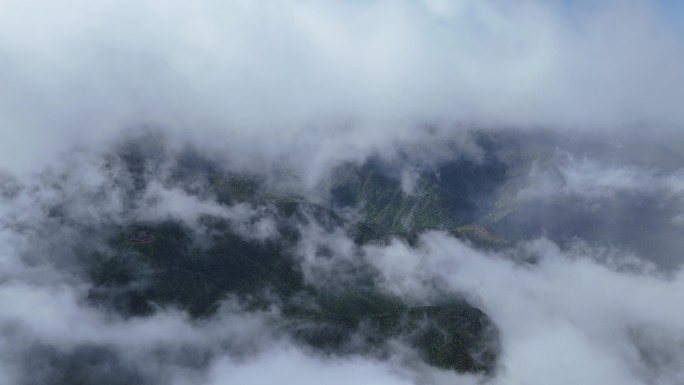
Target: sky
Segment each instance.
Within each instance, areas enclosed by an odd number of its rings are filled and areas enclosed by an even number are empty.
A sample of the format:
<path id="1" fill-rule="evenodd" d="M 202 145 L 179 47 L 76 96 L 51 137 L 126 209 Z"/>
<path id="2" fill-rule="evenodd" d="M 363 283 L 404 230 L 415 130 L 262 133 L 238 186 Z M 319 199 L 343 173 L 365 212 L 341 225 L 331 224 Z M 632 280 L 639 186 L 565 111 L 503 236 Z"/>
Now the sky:
<path id="1" fill-rule="evenodd" d="M 675 0 L 661 0 L 660 5 L 662 11 L 673 25 L 673 27 L 681 33 L 684 32 L 684 6 L 682 3 Z"/>

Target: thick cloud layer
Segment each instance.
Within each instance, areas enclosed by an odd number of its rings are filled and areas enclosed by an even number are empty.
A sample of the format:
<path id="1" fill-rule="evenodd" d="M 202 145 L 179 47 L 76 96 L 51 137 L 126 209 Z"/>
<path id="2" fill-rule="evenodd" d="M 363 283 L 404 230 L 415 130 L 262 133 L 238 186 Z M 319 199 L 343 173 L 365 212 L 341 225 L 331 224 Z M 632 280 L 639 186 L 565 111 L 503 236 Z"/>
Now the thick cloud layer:
<path id="1" fill-rule="evenodd" d="M 592 3 L 522 1 L 511 4 L 499 1 L 296 1 L 290 2 L 200 1 L 55 2 L 33 1 L 4 1 L 0 25 L 1 122 L 4 132 L 1 151 L 3 167 L 22 170 L 51 161 L 55 154 L 75 144 L 87 147 L 106 141 L 124 128 L 153 125 L 238 159 L 254 168 L 262 161 L 292 164 L 304 179 L 314 178 L 339 159 L 355 160 L 377 151 L 391 156 L 400 144 L 427 142 L 432 151 L 438 151 L 437 144 L 453 140 L 455 131 L 474 126 L 550 127 L 565 130 L 624 132 L 646 130 L 651 133 L 677 129 L 684 121 L 678 101 L 682 99 L 684 58 L 681 41 L 653 4 L 646 1 Z"/>
<path id="2" fill-rule="evenodd" d="M 501 329 L 504 350 L 500 373 L 495 383 L 518 384 L 541 384 L 551 382 L 565 384 L 592 383 L 619 384 L 670 384 L 682 381 L 682 346 L 684 334 L 680 321 L 682 314 L 674 304 L 684 282 L 680 273 L 667 280 L 641 273 L 621 273 L 596 261 L 587 251 L 567 253 L 548 241 L 542 240 L 524 246 L 525 252 L 535 254 L 539 259 L 532 265 L 519 265 L 500 255 L 483 255 L 442 234 L 433 233 L 424 235 L 417 250 L 397 242 L 386 248 L 368 250 L 369 259 L 380 266 L 385 275 L 384 281 L 387 289 L 409 296 L 429 295 L 435 290 L 431 287 L 436 279 L 442 290 L 463 292 L 483 307 Z"/>
<path id="3" fill-rule="evenodd" d="M 82 1 L 6 0 L 0 9 L 0 384 L 240 383 L 497 384 L 674 384 L 684 382 L 684 315 L 676 305 L 684 285 L 681 257 L 684 216 L 684 111 L 684 50 L 682 40 L 655 2 L 522 1 L 470 0 L 241 1 Z M 404 338 L 390 338 L 378 351 L 322 352 L 304 344 L 290 328 L 282 300 L 269 291 L 220 297 L 213 312 L 198 318 L 179 303 L 158 301 L 144 314 L 130 314 L 105 301 L 154 279 L 152 265 L 134 266 L 134 279 L 102 288 L 92 280 L 94 265 L 116 254 L 117 235 L 130 244 L 155 235 L 122 235 L 128 227 L 171 222 L 186 230 L 192 247 L 208 250 L 217 232 L 208 217 L 243 245 L 278 246 L 291 255 L 304 282 L 321 291 L 352 286 L 360 276 L 387 294 L 418 306 L 461 297 L 483 311 L 495 325 L 500 353 L 492 373 L 464 374 L 432 367 Z M 368 160 L 387 166 L 389 184 L 396 179 L 396 198 L 421 200 L 429 180 L 434 188 L 449 188 L 447 181 L 467 185 L 469 173 L 440 174 L 445 163 L 465 159 L 460 168 L 495 161 L 500 170 L 468 194 L 497 198 L 492 213 L 470 215 L 511 239 L 491 249 L 440 231 L 382 236 L 374 242 L 359 242 L 354 226 L 368 202 L 342 209 L 331 206 L 328 187 L 340 165 L 365 165 Z M 238 176 L 240 192 L 266 198 L 245 202 L 220 200 L 225 175 Z M 472 210 L 487 211 L 473 199 Z M 265 307 L 253 298 L 272 299 Z M 98 289 L 110 296 L 98 302 Z"/>

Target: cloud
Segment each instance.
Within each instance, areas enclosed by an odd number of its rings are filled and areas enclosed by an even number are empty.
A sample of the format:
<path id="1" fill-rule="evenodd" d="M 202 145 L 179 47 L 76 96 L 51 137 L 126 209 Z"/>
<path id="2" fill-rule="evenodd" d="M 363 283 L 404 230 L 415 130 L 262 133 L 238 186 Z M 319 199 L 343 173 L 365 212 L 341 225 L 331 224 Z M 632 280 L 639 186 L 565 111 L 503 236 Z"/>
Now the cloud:
<path id="1" fill-rule="evenodd" d="M 643 140 L 676 147 L 681 142 L 684 53 L 680 37 L 648 1 L 602 3 L 522 0 L 514 4 L 493 0 L 243 1 L 83 1 L 5 0 L 0 8 L 0 292 L 0 384 L 68 382 L 69 376 L 88 382 L 117 381 L 111 369 L 132 382 L 171 383 L 270 383 L 293 379 L 300 383 L 347 382 L 382 384 L 436 383 L 546 384 L 550 383 L 663 384 L 684 382 L 684 315 L 676 306 L 684 285 L 681 266 L 682 176 L 681 158 L 654 157 L 655 167 L 631 163 L 627 156 L 614 158 L 570 156 L 522 172 L 522 185 L 514 199 L 538 210 L 519 210 L 510 227 L 539 220 L 541 229 L 505 251 L 483 251 L 441 232 L 427 232 L 411 242 L 397 238 L 361 245 L 350 237 L 349 217 L 331 211 L 329 224 L 304 209 L 289 218 L 277 203 L 220 203 L 206 176 L 227 173 L 264 179 L 264 189 L 294 198 L 289 203 L 313 198 L 338 165 L 377 159 L 393 164 L 404 194 L 412 195 L 426 170 L 461 156 L 481 162 L 494 155 L 478 138 L 505 132 L 541 132 L 581 142 L 588 137 Z M 462 296 L 483 310 L 500 330 L 502 353 L 492 376 L 466 375 L 430 368 L 400 341 L 389 341 L 386 356 L 324 355 L 304 347 L 282 328 L 278 301 L 258 311 L 231 297 L 222 298 L 217 314 L 194 319 L 180 308 L 159 304 L 149 316 L 126 316 L 88 299 L 93 258 L 111 252 L 111 235 L 132 223 L 180 222 L 200 240 L 212 236 L 203 219 L 222 219 L 230 233 L 247 242 L 276 242 L 289 236 L 295 239 L 288 249 L 308 284 L 335 286 L 362 275 L 405 301 L 422 304 Z M 662 259 L 670 261 L 668 274 L 649 265 Z M 646 144 L 633 154 L 652 159 Z M 281 232 L 284 222 L 294 228 L 293 235 Z M 577 223 L 594 226 L 574 233 Z"/>
<path id="2" fill-rule="evenodd" d="M 520 244 L 507 251 L 481 251 L 442 232 L 427 232 L 411 243 L 398 239 L 360 246 L 351 239 L 345 223 L 319 223 L 312 213 L 297 223 L 297 241 L 292 250 L 308 283 L 330 287 L 365 273 L 383 289 L 411 303 L 434 303 L 443 298 L 463 297 L 486 313 L 499 330 L 501 351 L 496 371 L 491 377 L 459 374 L 428 367 L 401 343 L 383 359 L 370 355 L 326 356 L 304 347 L 276 325 L 280 316 L 276 301 L 270 309 L 256 311 L 242 307 L 237 300 L 227 298 L 218 313 L 206 319 L 192 319 L 182 310 L 164 306 L 148 317 L 126 317 L 86 301 L 90 284 L 79 270 L 89 265 L 80 258 L 91 250 L 103 250 L 108 227 L 140 220 L 152 221 L 177 220 L 201 234 L 206 233 L 198 218 L 205 214 L 224 217 L 237 234 L 246 239 L 263 239 L 258 232 L 260 220 L 278 219 L 277 209 L 242 204 L 220 205 L 211 198 L 210 189 L 192 178 L 177 177 L 181 156 L 172 152 L 167 156 L 144 160 L 145 167 L 133 168 L 116 152 L 100 157 L 84 152 L 42 174 L 12 180 L 15 192 L 3 197 L 2 259 L 4 267 L 0 286 L 2 355 L 2 381 L 13 384 L 69 375 L 105 381 L 107 365 L 116 365 L 125 377 L 156 383 L 217 383 L 248 380 L 267 384 L 290 375 L 304 383 L 353 378 L 363 383 L 441 383 L 544 384 L 550 381 L 571 384 L 581 382 L 613 384 L 676 383 L 682 379 L 684 331 L 679 321 L 683 315 L 674 304 L 684 285 L 681 269 L 666 274 L 635 263 L 627 270 L 620 265 L 620 250 L 607 252 L 591 245 L 569 248 L 544 239 Z M 594 161 L 569 158 L 559 169 L 567 185 L 559 185 L 571 195 L 587 193 L 587 199 L 603 198 L 624 190 L 663 196 L 680 194 L 676 175 L 651 173 L 633 166 L 618 168 Z M 33 373 L 27 365 L 40 365 L 24 357 L 40 357 L 53 363 L 44 371 Z M 610 183 L 591 184 L 585 175 L 599 175 Z M 84 354 L 94 357 L 86 367 L 82 362 Z M 278 238 L 280 233 L 267 231 L 265 236 Z"/>
<path id="3" fill-rule="evenodd" d="M 619 156 L 601 159 L 602 151 L 587 151 L 583 154 L 560 151 L 548 159 L 536 161 L 526 174 L 520 176 L 506 186 L 498 199 L 501 206 L 516 207 L 496 224 L 497 230 L 516 239 L 529 239 L 543 235 L 563 244 L 574 243 L 579 240 L 590 242 L 595 248 L 602 247 L 620 248 L 624 254 L 636 254 L 664 269 L 681 266 L 681 219 L 684 212 L 684 196 L 682 192 L 682 160 L 678 154 L 673 162 L 654 161 L 649 164 L 637 164 L 623 155 L 648 151 L 643 149 L 631 147 Z M 666 153 L 668 149 L 662 148 L 660 153 Z"/>
<path id="4" fill-rule="evenodd" d="M 533 167 L 529 176 L 531 182 L 518 193 L 518 200 L 553 198 L 561 196 L 571 196 L 589 199 L 612 198 L 621 193 L 644 194 L 654 194 L 666 199 L 681 198 L 684 186 L 681 182 L 683 169 L 665 173 L 655 170 L 626 165 L 610 165 L 597 160 L 587 158 L 579 159 L 567 153 L 557 164 L 550 167 Z"/>
<path id="5" fill-rule="evenodd" d="M 272 384 L 282 379 L 299 384 L 319 384 L 323 382 L 331 384 L 345 384 L 351 382 L 362 384 L 412 384 L 412 375 L 398 368 L 393 368 L 388 365 L 359 358 L 327 360 L 323 358 L 309 355 L 301 351 L 290 348 L 277 348 L 246 362 L 235 363 L 228 360 L 219 361 L 210 371 L 208 385 L 216 385 L 226 383 Z"/>
<path id="6" fill-rule="evenodd" d="M 96 147 L 127 128 L 148 124 L 160 127 L 178 140 L 190 140 L 239 160 L 242 167 L 253 167 L 259 162 L 289 164 L 305 179 L 318 175 L 341 160 L 361 160 L 375 152 L 390 154 L 398 147 L 424 142 L 434 145 L 468 127 L 550 127 L 561 130 L 612 131 L 677 128 L 684 122 L 677 100 L 681 100 L 683 56 L 681 43 L 648 2 L 565 5 L 561 2 L 522 1 L 513 6 L 499 1 L 395 1 L 311 2 L 177 1 L 172 4 L 157 1 L 88 3 L 76 0 L 58 5 L 35 0 L 4 2 L 0 30 L 0 71 L 4 86 L 0 96 L 3 136 L 3 167 L 22 171 L 41 165 L 72 146 Z M 437 131 L 416 130 L 422 124 L 431 124 Z"/>
<path id="7" fill-rule="evenodd" d="M 540 384 L 550 382 L 569 384 L 601 382 L 607 384 L 675 383 L 681 380 L 683 355 L 677 353 L 684 341 L 684 329 L 680 326 L 681 312 L 671 305 L 684 284 L 681 270 L 668 279 L 646 273 L 629 273 L 616 271 L 596 261 L 591 254 L 572 254 L 545 240 L 530 243 L 525 248 L 540 259 L 532 265 L 517 264 L 504 256 L 479 252 L 442 233 L 434 232 L 423 235 L 416 250 L 396 241 L 388 248 L 369 248 L 368 259 L 382 274 L 383 287 L 401 296 L 418 297 L 434 294 L 436 284 L 441 291 L 462 293 L 483 309 L 500 329 L 503 351 L 497 376 L 493 383 L 520 384 Z"/>

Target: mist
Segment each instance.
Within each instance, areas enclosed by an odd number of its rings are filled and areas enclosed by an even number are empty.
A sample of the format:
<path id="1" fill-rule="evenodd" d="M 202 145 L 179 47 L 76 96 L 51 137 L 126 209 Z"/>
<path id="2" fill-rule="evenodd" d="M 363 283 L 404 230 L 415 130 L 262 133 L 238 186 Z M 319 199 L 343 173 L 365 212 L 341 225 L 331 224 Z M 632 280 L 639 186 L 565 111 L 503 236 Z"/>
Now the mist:
<path id="1" fill-rule="evenodd" d="M 225 383 L 512 384 L 676 384 L 684 381 L 684 315 L 675 304 L 684 287 L 682 264 L 684 213 L 684 39 L 673 8 L 660 1 L 413 0 L 295 1 L 86 1 L 4 0 L 0 12 L 0 384 L 221 384 Z"/>
<path id="2" fill-rule="evenodd" d="M 471 128 L 512 127 L 587 132 L 676 132 L 684 119 L 680 111 L 683 59 L 681 39 L 651 1 L 605 2 L 604 4 L 522 1 L 514 5 L 496 1 L 443 1 L 265 2 L 250 4 L 240 1 L 218 2 L 71 2 L 54 4 L 38 1 L 4 1 L 0 33 L 2 52 L 2 126 L 10 133 L 2 148 L 4 166 L 27 170 L 76 145 L 89 148 L 108 144 L 119 132 L 143 125 L 159 127 L 179 140 L 191 140 L 212 151 L 219 151 L 248 165 L 261 162 L 290 164 L 305 177 L 320 174 L 340 160 L 362 160 L 373 152 L 392 157 L 400 147 L 422 142 L 435 146 Z"/>

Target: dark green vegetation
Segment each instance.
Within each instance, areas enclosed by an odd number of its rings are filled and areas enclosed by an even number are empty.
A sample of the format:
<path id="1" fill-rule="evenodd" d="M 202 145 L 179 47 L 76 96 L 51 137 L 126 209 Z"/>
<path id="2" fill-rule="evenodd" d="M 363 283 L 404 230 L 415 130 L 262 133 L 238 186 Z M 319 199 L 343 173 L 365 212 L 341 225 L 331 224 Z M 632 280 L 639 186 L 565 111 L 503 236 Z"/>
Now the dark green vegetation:
<path id="1" fill-rule="evenodd" d="M 55 385 L 67 384 L 72 385 L 89 385 L 93 384 L 110 385 L 150 384 L 146 376 L 112 351 L 109 347 L 86 344 L 61 351 L 50 346 L 40 345 L 30 348 L 21 361 L 27 372 L 31 373 L 31 379 L 17 385 L 30 385 L 34 384 Z"/>
<path id="2" fill-rule="evenodd" d="M 225 223 L 213 223 L 214 236 L 201 246 L 192 241 L 186 228 L 174 223 L 162 223 L 145 226 L 132 226 L 135 232 L 143 228 L 155 237 L 150 243 L 141 244 L 128 241 L 128 233 L 121 233 L 112 241 L 116 254 L 102 258 L 93 271 L 93 280 L 101 290 L 93 290 L 91 298 L 96 301 L 107 301 L 122 313 L 130 315 L 143 315 L 152 313 L 156 306 L 174 305 L 186 309 L 194 316 L 205 316 L 214 312 L 218 303 L 228 293 L 238 295 L 257 294 L 268 289 L 288 294 L 299 289 L 301 285 L 301 276 L 287 259 L 283 257 L 278 244 L 250 242 L 223 228 Z M 260 305 L 260 298 L 255 298 L 254 306 Z"/>
<path id="3" fill-rule="evenodd" d="M 342 166 L 333 175 L 330 191 L 333 207 L 360 207 L 364 218 L 356 225 L 371 237 L 392 234 L 401 236 L 431 229 L 447 230 L 481 220 L 490 209 L 494 201 L 491 192 L 505 178 L 506 166 L 495 157 L 486 157 L 481 160 L 459 159 L 440 166 L 432 170 L 421 173 L 412 192 L 408 194 L 402 190 L 398 174 L 380 162 L 371 162 L 364 166 Z M 488 145 L 490 141 L 483 141 L 483 145 Z"/>
<path id="4" fill-rule="evenodd" d="M 165 307 L 179 308 L 198 318 L 211 317 L 224 299 L 236 299 L 249 310 L 279 308 L 281 316 L 278 328 L 301 343 L 326 354 L 368 354 L 383 357 L 389 353 L 393 340 L 412 346 L 426 363 L 442 368 L 473 372 L 493 372 L 498 347 L 496 329 L 485 314 L 458 298 L 443 298 L 437 303 L 412 303 L 384 292 L 375 285 L 377 272 L 370 267 L 340 266 L 339 275 L 347 278 L 324 285 L 306 282 L 294 251 L 301 238 L 301 227 L 312 220 L 329 230 L 350 224 L 341 212 L 351 208 L 359 210 L 363 218 L 347 227 L 359 246 L 367 242 L 381 242 L 389 236 L 405 237 L 410 240 L 419 232 L 428 229 L 448 229 L 469 223 L 478 215 L 480 198 L 472 184 L 488 185 L 503 172 L 498 164 L 478 164 L 466 161 L 440 169 L 440 174 L 419 179 L 415 194 L 407 195 L 402 192 L 399 179 L 379 162 L 360 167 L 344 166 L 335 171 L 335 184 L 329 188 L 330 202 L 314 203 L 302 196 L 274 191 L 256 176 L 222 172 L 196 154 L 190 153 L 181 157 L 166 184 L 183 188 L 188 194 L 203 194 L 223 205 L 245 204 L 263 209 L 274 221 L 279 236 L 256 241 L 237 233 L 228 221 L 206 215 L 194 229 L 177 222 L 133 223 L 117 228 L 110 239 L 111 253 L 98 256 L 90 274 L 93 284 L 89 297 L 92 304 L 114 310 L 128 317 L 145 317 Z M 129 187 L 132 207 L 140 204 L 139 193 L 149 183 L 145 175 L 154 174 L 158 160 L 144 156 L 149 151 L 158 154 L 164 151 L 139 144 L 126 147 L 122 157 L 129 175 L 120 182 Z M 328 258 L 328 251 L 318 250 L 319 258 Z"/>
<path id="5" fill-rule="evenodd" d="M 398 181 L 369 166 L 363 167 L 345 166 L 337 170 L 331 192 L 333 203 L 341 207 L 358 206 L 362 207 L 365 219 L 357 225 L 366 227 L 371 231 L 377 234 L 402 234 L 407 232 L 433 228 L 450 227 L 456 224 L 456 218 L 450 215 L 448 211 L 448 204 L 442 195 L 438 185 L 429 181 L 420 181 L 417 195 L 408 195 L 403 192 Z"/>
<path id="6" fill-rule="evenodd" d="M 250 239 L 225 220 L 206 215 L 195 229 L 173 221 L 150 223 L 132 223 L 116 228 L 110 239 L 111 253 L 100 255 L 90 273 L 93 284 L 90 301 L 129 317 L 144 317 L 166 307 L 181 308 L 195 318 L 211 317 L 226 298 L 236 299 L 248 309 L 279 309 L 279 330 L 305 345 L 330 355 L 362 353 L 385 358 L 396 340 L 413 347 L 425 362 L 440 368 L 486 373 L 494 371 L 498 349 L 496 328 L 485 314 L 459 298 L 442 298 L 432 303 L 415 303 L 386 293 L 375 284 L 378 273 L 368 266 L 341 265 L 336 273 L 341 279 L 323 283 L 306 282 L 296 250 L 304 226 L 314 221 L 328 231 L 344 229 L 358 247 L 398 236 L 413 245 L 417 235 L 426 230 L 443 230 L 480 248 L 502 248 L 543 234 L 560 244 L 577 236 L 587 239 L 612 239 L 629 245 L 630 239 L 657 249 L 659 234 L 669 237 L 671 232 L 660 218 L 665 218 L 668 208 L 647 197 L 577 205 L 577 198 L 548 197 L 543 201 L 521 201 L 517 194 L 532 183 L 532 173 L 563 187 L 563 154 L 587 150 L 606 157 L 624 157 L 620 149 L 608 144 L 579 144 L 535 134 L 521 135 L 490 134 L 477 139 L 484 155 L 477 159 L 462 157 L 428 167 L 411 166 L 417 173 L 414 188 L 408 192 L 401 188 L 401 170 L 375 159 L 361 165 L 346 164 L 337 168 L 312 198 L 281 191 L 257 176 L 226 172 L 191 150 L 177 159 L 164 184 L 224 205 L 244 204 L 261 209 L 274 221 L 278 236 L 262 240 Z M 120 157 L 128 173 L 117 182 L 128 190 L 129 206 L 139 208 L 141 192 L 149 182 L 146 176 L 159 174 L 159 163 L 167 162 L 163 149 L 141 143 L 125 146 Z M 662 151 L 672 165 L 681 160 L 677 153 Z M 332 258 L 333 250 L 317 249 L 316 258 Z M 639 222 L 660 230 L 657 234 L 642 231 Z M 631 226 L 609 226 L 616 220 Z M 597 220 L 596 207 L 606 213 Z"/>
<path id="7" fill-rule="evenodd" d="M 426 362 L 440 368 L 474 372 L 490 372 L 494 370 L 498 346 L 496 328 L 484 313 L 458 298 L 443 298 L 437 303 L 412 303 L 388 294 L 376 287 L 375 272 L 369 267 L 341 267 L 339 274 L 347 279 L 322 286 L 305 282 L 299 263 L 293 251 L 301 238 L 300 227 L 312 220 L 329 230 L 345 226 L 359 247 L 367 242 L 383 242 L 390 237 L 403 237 L 411 243 L 420 232 L 433 229 L 446 230 L 481 247 L 503 247 L 507 242 L 486 228 L 490 214 L 497 210 L 497 188 L 510 178 L 510 170 L 498 154 L 495 140 L 484 135 L 479 143 L 486 152 L 481 159 L 461 158 L 420 171 L 410 194 L 401 189 L 400 171 L 376 159 L 364 165 L 345 165 L 336 169 L 319 195 L 329 198 L 313 200 L 272 189 L 257 176 L 225 172 L 191 150 L 177 159 L 166 185 L 180 187 L 189 194 L 200 194 L 226 206 L 241 204 L 264 208 L 275 220 L 279 236 L 265 241 L 250 240 L 235 232 L 228 221 L 209 216 L 203 218 L 199 229 L 172 222 L 131 224 L 117 229 L 110 242 L 112 254 L 99 256 L 90 273 L 94 286 L 90 293 L 91 302 L 131 317 L 143 317 L 169 306 L 185 310 L 193 317 L 208 317 L 215 313 L 223 300 L 233 297 L 249 309 L 279 308 L 281 313 L 280 329 L 300 342 L 327 354 L 359 353 L 386 356 L 393 341 L 401 341 L 413 347 Z M 131 206 L 140 205 L 140 193 L 149 182 L 146 176 L 158 174 L 160 162 L 168 161 L 163 149 L 150 140 L 124 146 L 120 156 L 129 175 L 120 182 L 128 188 Z M 359 213 L 351 223 L 345 213 L 351 209 Z M 327 258 L 325 250 L 319 250 L 320 258 Z"/>
<path id="8" fill-rule="evenodd" d="M 312 220 L 329 230 L 346 227 L 359 247 L 368 242 L 382 242 L 392 235 L 412 240 L 419 232 L 430 229 L 447 230 L 470 223 L 480 217 L 487 202 L 480 192 L 496 183 L 506 170 L 496 160 L 481 162 L 457 160 L 419 178 L 414 194 L 405 194 L 395 173 L 381 162 L 371 162 L 364 166 L 342 166 L 335 171 L 332 184 L 322 192 L 329 195 L 328 203 L 271 189 L 257 176 L 223 172 L 197 154 L 190 152 L 179 158 L 165 184 L 182 188 L 189 194 L 203 194 L 223 205 L 246 204 L 264 209 L 276 223 L 278 237 L 255 241 L 237 233 L 228 221 L 207 215 L 201 219 L 199 229 L 176 222 L 134 223 L 118 228 L 110 238 L 111 254 L 98 256 L 90 274 L 94 286 L 89 297 L 93 304 L 114 310 L 128 317 L 145 317 L 165 307 L 179 308 L 198 318 L 213 316 L 224 299 L 236 299 L 249 310 L 279 308 L 281 316 L 280 329 L 302 343 L 327 354 L 348 354 L 357 353 L 386 356 L 393 341 L 400 341 L 413 347 L 428 364 L 446 369 L 489 373 L 493 371 L 498 347 L 496 329 L 486 315 L 459 298 L 443 298 L 437 303 L 412 303 L 384 292 L 375 285 L 377 272 L 370 267 L 340 266 L 339 275 L 347 278 L 324 285 L 306 282 L 294 251 L 301 238 L 301 227 Z M 145 175 L 154 175 L 165 155 L 162 149 L 139 142 L 125 147 L 121 156 L 129 176 L 120 182 L 128 187 L 132 207 L 140 204 L 139 194 L 149 182 Z M 343 213 L 349 209 L 359 210 L 362 219 L 350 223 Z M 318 250 L 319 258 L 328 258 L 328 251 Z M 147 153 L 155 153 L 160 159 L 147 157 Z"/>
<path id="9" fill-rule="evenodd" d="M 488 247 L 501 247 L 507 245 L 508 242 L 490 231 L 479 225 L 474 223 L 455 228 L 452 232 L 456 237 L 470 241 L 477 246 Z"/>
<path id="10" fill-rule="evenodd" d="M 336 295 L 318 299 L 322 305 L 320 311 L 306 314 L 296 314 L 297 323 L 295 335 L 310 345 L 327 352 L 379 351 L 389 339 L 400 339 L 413 346 L 427 363 L 445 369 L 455 369 L 461 371 L 491 372 L 494 366 L 497 350 L 495 329 L 484 313 L 461 301 L 455 300 L 448 304 L 428 306 L 408 306 L 397 299 L 374 293 L 366 293 L 362 295 Z M 355 335 L 355 340 L 349 339 Z"/>
<path id="11" fill-rule="evenodd" d="M 328 354 L 362 353 L 383 355 L 391 339 L 402 340 L 414 347 L 427 363 L 443 368 L 464 371 L 491 372 L 496 354 L 496 331 L 484 313 L 457 299 L 434 305 L 409 305 L 400 299 L 379 291 L 373 284 L 371 271 L 359 273 L 354 285 L 322 288 L 305 284 L 296 262 L 288 253 L 290 239 L 267 242 L 247 241 L 230 231 L 222 221 L 207 218 L 205 223 L 211 229 L 212 239 L 204 239 L 201 245 L 191 239 L 187 229 L 178 224 L 170 223 L 135 225 L 124 229 L 111 240 L 114 254 L 102 257 L 91 273 L 95 286 L 90 296 L 92 302 L 132 317 L 152 314 L 156 309 L 171 306 L 186 309 L 193 317 L 205 317 L 214 314 L 222 300 L 232 295 L 250 309 L 265 309 L 276 304 L 282 311 L 281 329 L 303 343 Z M 147 242 L 138 242 L 138 235 L 145 233 Z"/>

